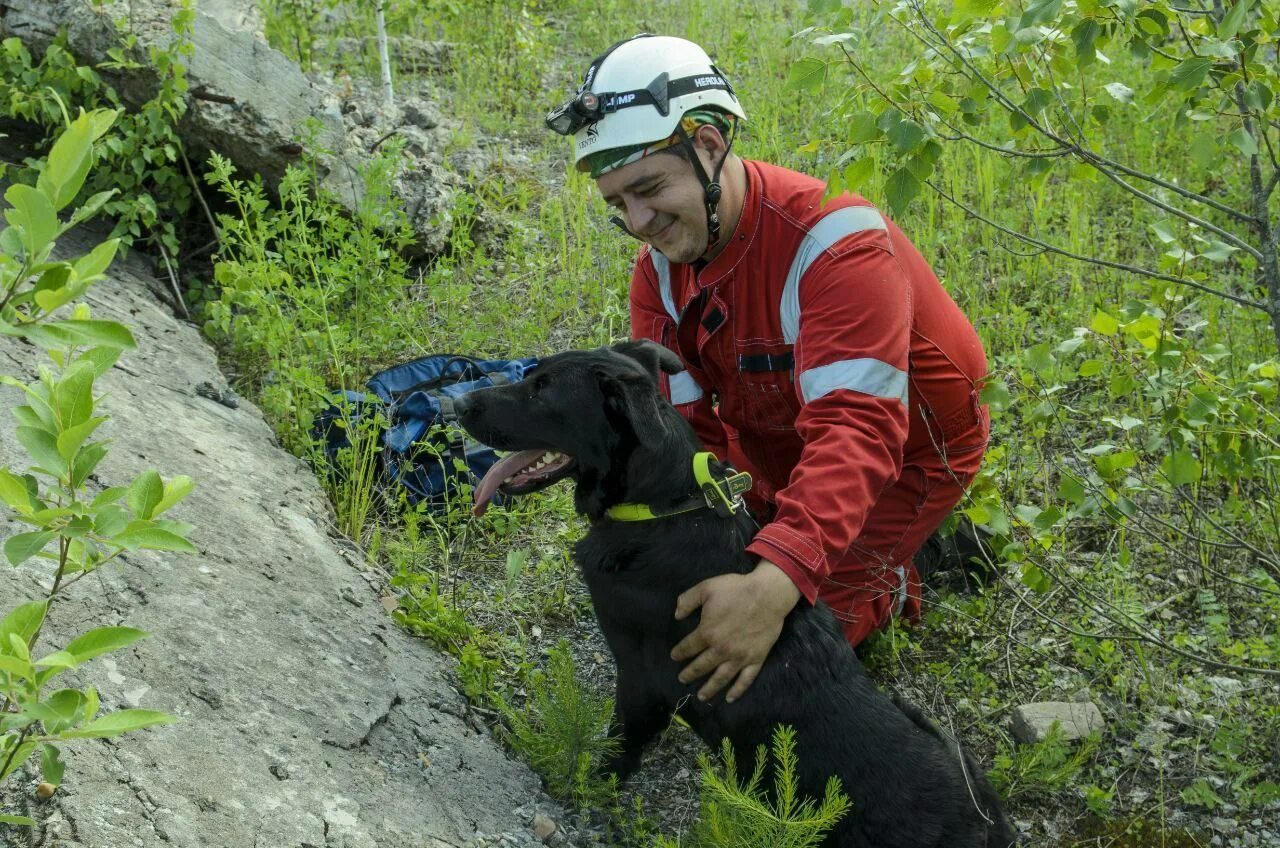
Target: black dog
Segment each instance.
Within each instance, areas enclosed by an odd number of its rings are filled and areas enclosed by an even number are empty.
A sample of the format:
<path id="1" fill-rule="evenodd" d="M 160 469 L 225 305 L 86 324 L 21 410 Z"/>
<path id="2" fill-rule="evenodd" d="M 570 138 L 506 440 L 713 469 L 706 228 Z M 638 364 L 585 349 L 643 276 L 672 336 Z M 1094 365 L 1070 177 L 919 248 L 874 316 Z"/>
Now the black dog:
<path id="1" fill-rule="evenodd" d="M 590 530 L 574 549 L 601 626 L 615 658 L 618 672 L 614 729 L 622 748 L 610 767 L 623 779 L 638 765 L 642 750 L 677 711 L 715 751 L 729 738 L 739 762 L 750 769 L 758 746 L 768 744 L 777 725 L 794 727 L 801 794 L 820 799 L 829 776 L 836 775 L 852 807 L 824 844 L 829 848 L 1005 848 L 1018 844 L 996 794 L 974 762 L 915 708 L 881 693 L 867 675 L 825 605 L 812 606 L 802 600 L 787 617 L 780 636 L 750 690 L 731 705 L 718 696 L 705 703 L 696 699 L 697 684 L 681 684 L 670 650 L 697 625 L 696 615 L 677 622 L 673 616 L 677 596 L 706 578 L 728 572 L 748 573 L 756 563 L 744 550 L 755 528 L 743 508 L 731 515 L 703 507 L 642 521 L 616 521 L 605 513 L 617 504 L 642 504 L 659 514 L 686 508 L 700 494 L 691 463 L 699 445 L 688 424 L 656 391 L 657 368 L 676 373 L 682 364 L 664 347 L 641 341 L 593 351 L 563 353 L 546 359 L 521 383 L 473 392 L 455 406 L 466 431 L 497 449 L 518 451 L 502 459 L 476 489 L 477 512 L 497 490 L 519 496 L 568 477 L 576 478 L 575 506 L 592 521 Z"/>

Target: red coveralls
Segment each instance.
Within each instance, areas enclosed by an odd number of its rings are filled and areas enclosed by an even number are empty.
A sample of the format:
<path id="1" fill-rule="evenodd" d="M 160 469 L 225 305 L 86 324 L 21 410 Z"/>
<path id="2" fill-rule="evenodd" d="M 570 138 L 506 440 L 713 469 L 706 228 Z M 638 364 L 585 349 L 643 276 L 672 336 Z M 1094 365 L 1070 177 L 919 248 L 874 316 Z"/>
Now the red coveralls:
<path id="1" fill-rule="evenodd" d="M 915 621 L 920 611 L 920 583 L 911 557 L 943 521 L 979 468 L 990 424 L 976 386 L 986 372 L 985 352 L 974 330 L 905 235 L 860 197 L 844 194 L 823 204 L 824 183 L 807 176 L 760 162 L 746 161 L 747 192 L 741 217 L 723 252 L 703 268 L 673 263 L 647 246 L 641 249 L 630 288 L 633 337 L 655 340 L 678 353 L 688 370 L 662 380 L 663 391 L 689 421 L 709 451 L 754 475 L 751 510 L 768 519 L 747 550 L 782 567 L 810 603 L 821 597 L 832 609 L 854 645 L 899 613 Z"/>

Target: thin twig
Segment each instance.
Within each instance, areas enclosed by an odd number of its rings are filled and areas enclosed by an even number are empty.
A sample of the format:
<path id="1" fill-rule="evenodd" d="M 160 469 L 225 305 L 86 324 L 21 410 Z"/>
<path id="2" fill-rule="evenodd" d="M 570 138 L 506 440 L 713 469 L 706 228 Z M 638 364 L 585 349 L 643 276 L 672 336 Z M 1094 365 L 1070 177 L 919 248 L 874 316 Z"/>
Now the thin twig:
<path id="1" fill-rule="evenodd" d="M 186 320 L 190 321 L 191 317 L 180 290 L 180 286 L 174 269 L 168 256 L 167 251 L 161 239 L 157 237 L 156 242 L 168 273 L 172 288 L 174 294 Z"/>
<path id="2" fill-rule="evenodd" d="M 1046 251 L 1075 260 L 1188 286 L 1212 295 L 1264 312 L 1268 312 L 1267 307 L 1261 303 L 1236 295 L 1211 288 L 1195 281 L 1184 278 L 1152 271 L 1139 267 L 1094 257 L 1083 256 L 1045 242 L 997 223 L 956 199 L 930 180 L 925 180 L 926 184 L 940 195 L 974 218 L 998 230 L 1018 239 L 1042 248 Z"/>

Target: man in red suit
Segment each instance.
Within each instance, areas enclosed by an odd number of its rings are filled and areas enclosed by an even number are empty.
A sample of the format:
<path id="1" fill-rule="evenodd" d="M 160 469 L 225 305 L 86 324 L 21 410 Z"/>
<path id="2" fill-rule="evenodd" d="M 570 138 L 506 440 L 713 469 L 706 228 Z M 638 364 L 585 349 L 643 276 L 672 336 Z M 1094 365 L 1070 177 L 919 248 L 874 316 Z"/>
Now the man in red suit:
<path id="1" fill-rule="evenodd" d="M 680 38 L 642 35 L 614 45 L 592 63 L 576 96 L 547 117 L 550 128 L 573 138 L 575 164 L 594 178 L 618 225 L 642 242 L 630 288 L 632 337 L 656 340 L 679 355 L 687 370 L 661 380 L 663 391 L 716 456 L 753 473 L 751 507 L 765 522 L 747 549 L 760 559 L 753 572 L 710 578 L 679 597 L 677 619 L 701 609 L 700 625 L 673 651 L 684 683 L 706 677 L 698 695 L 705 700 L 726 687 L 731 701 L 748 689 L 780 632 L 783 619 L 800 598 L 828 603 L 854 646 L 898 615 L 914 620 L 920 613 L 920 582 L 912 557 L 948 515 L 980 467 L 990 423 L 977 388 L 988 367 L 979 337 L 914 246 L 893 223 L 861 197 L 845 193 L 823 203 L 824 183 L 794 171 L 737 157 L 730 149 L 744 112 L 731 85 L 699 46 Z"/>

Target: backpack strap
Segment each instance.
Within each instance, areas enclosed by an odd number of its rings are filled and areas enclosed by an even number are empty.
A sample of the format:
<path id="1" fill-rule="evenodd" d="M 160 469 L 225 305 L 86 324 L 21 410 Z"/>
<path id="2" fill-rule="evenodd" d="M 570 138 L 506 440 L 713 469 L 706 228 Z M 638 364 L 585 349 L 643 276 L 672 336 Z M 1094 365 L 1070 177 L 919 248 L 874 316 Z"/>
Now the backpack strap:
<path id="1" fill-rule="evenodd" d="M 455 409 L 454 398 L 442 395 L 437 398 L 439 404 L 441 419 L 446 423 L 445 434 L 448 444 L 448 453 L 455 459 L 465 464 L 466 460 L 465 443 L 465 436 L 459 425 L 459 420 Z M 446 468 L 446 473 L 452 470 Z"/>

